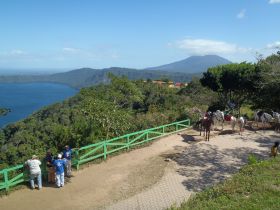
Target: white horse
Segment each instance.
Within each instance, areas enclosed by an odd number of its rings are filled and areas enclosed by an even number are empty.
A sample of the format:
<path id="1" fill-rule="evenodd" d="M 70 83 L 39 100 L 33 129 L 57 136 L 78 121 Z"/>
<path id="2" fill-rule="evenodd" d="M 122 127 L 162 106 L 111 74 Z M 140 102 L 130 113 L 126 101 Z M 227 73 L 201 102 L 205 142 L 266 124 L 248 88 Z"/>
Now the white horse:
<path id="1" fill-rule="evenodd" d="M 224 112 L 223 112 L 219 110 L 215 111 L 217 112 L 213 112 L 213 119 L 214 125 L 219 124 L 221 124 L 222 128 L 222 131 L 224 127 L 225 117 Z M 230 122 L 232 130 L 234 131 L 234 130 L 237 120 L 234 116 L 231 116 L 229 120 L 228 121 Z M 227 120 L 226 121 L 227 123 Z"/>
<path id="2" fill-rule="evenodd" d="M 272 115 L 274 119 L 275 124 L 276 122 L 275 131 L 278 132 L 280 131 L 280 114 L 276 112 L 272 111 Z"/>
<path id="3" fill-rule="evenodd" d="M 254 113 L 254 117 L 256 124 L 257 122 L 257 127 L 259 127 L 258 124 L 258 122 L 261 122 L 262 124 L 262 129 L 264 129 L 264 127 L 265 123 L 269 123 L 273 121 L 273 117 L 269 114 L 263 111 L 258 111 Z"/>
<path id="4" fill-rule="evenodd" d="M 244 117 L 241 116 L 238 120 L 237 118 L 237 123 L 239 127 L 239 134 L 242 135 L 243 130 L 244 132 L 245 121 Z"/>

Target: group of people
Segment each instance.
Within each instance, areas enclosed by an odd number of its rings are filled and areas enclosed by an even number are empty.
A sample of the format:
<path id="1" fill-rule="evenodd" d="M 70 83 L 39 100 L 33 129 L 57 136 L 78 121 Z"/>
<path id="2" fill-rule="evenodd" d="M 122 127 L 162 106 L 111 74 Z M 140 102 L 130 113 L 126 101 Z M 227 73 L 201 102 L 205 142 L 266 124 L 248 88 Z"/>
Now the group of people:
<path id="1" fill-rule="evenodd" d="M 66 171 L 66 175 L 67 177 L 71 177 L 71 168 L 72 150 L 67 144 L 64 149 L 63 152 L 58 154 L 57 157 L 53 156 L 50 150 L 48 150 L 45 159 L 47 167 L 48 173 L 48 183 L 56 183 L 57 187 L 59 188 L 64 186 L 64 181 L 65 169 Z M 36 155 L 32 155 L 32 159 L 26 161 L 24 164 L 28 166 L 30 174 L 30 181 L 31 189 L 35 189 L 35 186 L 34 181 L 36 178 L 37 182 L 39 191 L 42 187 L 42 180 L 41 167 L 40 169 L 41 162 Z"/>

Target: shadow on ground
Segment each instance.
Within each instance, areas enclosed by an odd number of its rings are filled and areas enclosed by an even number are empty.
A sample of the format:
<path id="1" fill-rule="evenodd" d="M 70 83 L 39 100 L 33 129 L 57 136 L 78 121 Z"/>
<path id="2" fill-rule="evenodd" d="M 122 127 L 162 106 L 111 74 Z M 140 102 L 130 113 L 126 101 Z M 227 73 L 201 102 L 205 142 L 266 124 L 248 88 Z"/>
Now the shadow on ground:
<path id="1" fill-rule="evenodd" d="M 222 150 L 216 146 L 201 142 L 200 144 L 196 144 L 197 141 L 194 136 L 186 135 L 182 137 L 190 146 L 186 148 L 180 148 L 183 152 L 172 154 L 163 155 L 165 158 L 169 158 L 176 162 L 179 166 L 177 173 L 187 178 L 181 183 L 190 191 L 199 191 L 218 182 L 225 180 L 230 175 L 237 172 L 241 166 L 247 163 L 248 157 L 249 154 L 253 154 L 259 159 L 263 159 L 268 157 L 268 152 L 267 153 L 262 150 L 254 149 L 248 147 L 228 148 Z M 273 144 L 273 140 L 271 140 L 269 135 L 260 134 L 259 138 L 254 138 L 249 140 L 245 137 L 241 137 L 241 141 L 253 141 L 258 142 L 260 147 L 267 147 L 268 151 L 272 144 Z M 276 135 L 275 137 L 280 138 Z"/>
<path id="2" fill-rule="evenodd" d="M 191 144 L 199 142 L 205 139 L 206 138 L 202 135 L 201 137 L 199 134 L 190 135 L 186 134 L 182 134 L 181 137 L 183 138 L 183 142 L 187 142 L 185 143 Z"/>

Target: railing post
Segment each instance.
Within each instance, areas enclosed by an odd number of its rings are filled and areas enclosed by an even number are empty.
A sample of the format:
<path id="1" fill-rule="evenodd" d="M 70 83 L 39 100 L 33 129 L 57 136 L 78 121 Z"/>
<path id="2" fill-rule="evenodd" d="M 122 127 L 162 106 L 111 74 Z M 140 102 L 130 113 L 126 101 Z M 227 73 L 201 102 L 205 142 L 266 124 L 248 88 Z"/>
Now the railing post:
<path id="1" fill-rule="evenodd" d="M 129 150 L 130 149 L 129 144 L 130 138 L 129 137 L 131 136 L 127 136 L 126 140 L 127 144 L 127 149 Z"/>
<path id="2" fill-rule="evenodd" d="M 176 132 L 178 129 L 178 124 L 176 124 Z"/>
<path id="3" fill-rule="evenodd" d="M 162 132 L 164 135 L 165 131 L 165 126 L 163 126 L 162 128 Z"/>
<path id="4" fill-rule="evenodd" d="M 106 140 L 105 140 L 103 145 L 104 151 L 104 160 L 106 160 L 107 156 L 107 151 Z"/>
<path id="5" fill-rule="evenodd" d="M 147 141 L 149 137 L 149 133 L 147 131 L 146 135 L 146 139 Z"/>
<path id="6" fill-rule="evenodd" d="M 7 169 L 5 169 L 3 170 L 4 174 L 4 178 L 5 186 L 6 193 L 8 193 L 9 189 L 8 173 Z"/>
<path id="7" fill-rule="evenodd" d="M 76 161 L 75 159 L 76 163 L 76 170 L 79 170 L 79 150 L 75 150 L 75 157 Z"/>
<path id="8" fill-rule="evenodd" d="M 45 160 L 43 160 L 42 163 L 41 167 L 41 171 L 43 179 L 44 180 L 48 180 L 48 178 L 47 165 Z"/>

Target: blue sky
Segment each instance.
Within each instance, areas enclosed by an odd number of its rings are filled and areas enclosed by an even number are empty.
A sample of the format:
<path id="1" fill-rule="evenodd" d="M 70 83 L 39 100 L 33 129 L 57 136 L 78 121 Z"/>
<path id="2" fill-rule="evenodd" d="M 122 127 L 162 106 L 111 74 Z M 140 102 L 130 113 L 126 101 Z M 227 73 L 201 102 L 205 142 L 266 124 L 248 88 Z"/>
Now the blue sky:
<path id="1" fill-rule="evenodd" d="M 0 69 L 64 69 L 68 70 L 81 67 L 104 68 L 113 66 L 137 68 L 142 68 L 160 65 L 180 60 L 192 55 L 216 54 L 235 62 L 248 61 L 254 61 L 257 53 L 268 55 L 280 49 L 280 0 L 98 0 L 0 0 Z"/>

